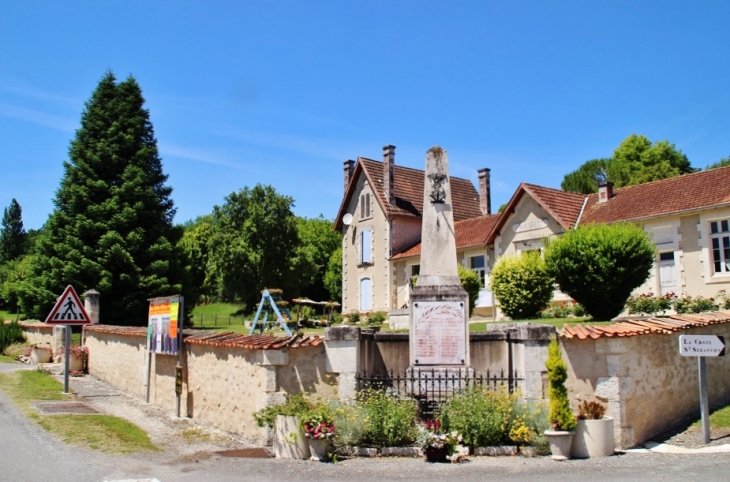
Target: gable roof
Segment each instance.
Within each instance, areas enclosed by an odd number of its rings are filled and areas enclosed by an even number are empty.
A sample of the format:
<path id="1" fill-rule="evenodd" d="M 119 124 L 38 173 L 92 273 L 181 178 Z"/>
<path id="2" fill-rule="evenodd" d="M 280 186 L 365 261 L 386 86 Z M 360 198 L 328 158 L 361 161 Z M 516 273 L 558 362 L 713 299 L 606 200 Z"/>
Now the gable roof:
<path id="1" fill-rule="evenodd" d="M 525 183 L 521 183 L 489 233 L 487 242 L 491 243 L 500 233 L 510 215 L 515 212 L 516 206 L 525 194 L 531 197 L 552 217 L 566 230 L 570 229 L 575 226 L 578 221 L 585 202 L 585 195 Z"/>
<path id="2" fill-rule="evenodd" d="M 614 195 L 607 202 L 598 203 L 598 194 L 587 195 L 587 203 L 579 223 L 611 223 L 621 221 L 633 221 L 726 205 L 730 205 L 730 166 L 688 174 L 638 185 L 625 187 L 614 190 Z"/>
<path id="3" fill-rule="evenodd" d="M 487 244 L 488 235 L 500 216 L 497 214 L 492 215 L 486 215 L 475 218 L 454 222 L 455 241 L 457 249 L 477 246 L 483 246 Z M 395 254 L 391 258 L 392 260 L 421 255 L 421 240 Z"/>
<path id="4" fill-rule="evenodd" d="M 360 175 L 364 175 L 375 193 L 379 205 L 389 218 L 399 216 L 418 218 L 422 217 L 423 202 L 423 188 L 425 176 L 425 171 L 397 165 L 394 165 L 394 180 L 395 206 L 389 205 L 385 196 L 383 184 L 383 162 L 360 157 L 357 161 L 352 175 L 336 217 L 334 229 L 340 229 L 342 216 L 346 207 L 354 194 L 356 181 Z M 470 180 L 450 176 L 453 214 L 455 221 L 467 219 L 481 216 L 479 194 Z"/>

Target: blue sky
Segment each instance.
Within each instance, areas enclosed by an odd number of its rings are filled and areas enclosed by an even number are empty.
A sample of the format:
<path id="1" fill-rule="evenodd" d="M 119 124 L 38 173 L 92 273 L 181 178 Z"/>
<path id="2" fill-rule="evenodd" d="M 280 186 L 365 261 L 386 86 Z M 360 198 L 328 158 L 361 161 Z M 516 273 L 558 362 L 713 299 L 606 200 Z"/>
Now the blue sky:
<path id="1" fill-rule="evenodd" d="M 90 1 L 46 2 L 4 2 L 0 16 L 0 209 L 16 198 L 22 206 L 25 228 L 40 228 L 53 208 L 53 199 L 84 104 L 108 68 L 121 80 L 133 74 L 143 89 L 177 210 L 176 223 L 210 212 L 230 193 L 261 182 L 294 199 L 296 215 L 335 217 L 342 197 L 342 161 L 363 156 L 381 160 L 383 144 L 396 145 L 396 164 L 423 169 L 426 150 L 436 144 L 448 149 L 452 175 L 477 180 L 476 169 L 491 167 L 493 207 L 506 202 L 521 181 L 559 188 L 563 176 L 591 158 L 606 157 L 631 133 L 644 134 L 654 141 L 667 139 L 688 156 L 693 166 L 704 167 L 730 154 L 730 5 L 723 2 L 627 1 L 578 1 L 572 2 L 379 0 L 357 1 Z"/>

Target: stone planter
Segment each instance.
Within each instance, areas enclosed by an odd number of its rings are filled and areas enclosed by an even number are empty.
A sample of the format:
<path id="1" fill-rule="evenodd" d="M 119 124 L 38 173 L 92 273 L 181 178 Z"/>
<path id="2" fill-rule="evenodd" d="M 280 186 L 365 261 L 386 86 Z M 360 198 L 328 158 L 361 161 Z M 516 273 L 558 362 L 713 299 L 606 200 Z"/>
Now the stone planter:
<path id="1" fill-rule="evenodd" d="M 82 358 L 75 358 L 72 354 L 69 358 L 69 371 L 82 371 L 84 363 Z M 64 367 L 65 365 L 65 359 L 64 361 Z"/>
<path id="2" fill-rule="evenodd" d="M 310 452 L 311 453 L 310 460 L 320 461 L 324 462 L 329 460 L 329 453 L 333 451 L 333 446 L 329 438 L 320 438 L 318 439 L 307 437 L 307 440 Z"/>
<path id="3" fill-rule="evenodd" d="M 50 347 L 33 347 L 31 350 L 31 359 L 33 363 L 37 364 L 42 363 L 46 363 L 50 362 L 52 353 Z"/>
<path id="4" fill-rule="evenodd" d="M 585 458 L 604 457 L 613 455 L 615 450 L 614 431 L 614 419 L 606 416 L 605 418 L 596 420 L 587 420 L 579 419 L 572 445 L 571 454 L 572 458 Z"/>
<path id="5" fill-rule="evenodd" d="M 298 459 L 309 459 L 311 454 L 308 443 L 301 430 L 299 417 L 278 415 L 275 420 L 274 443 L 274 452 L 276 458 Z"/>
<path id="6" fill-rule="evenodd" d="M 575 431 L 562 431 L 546 430 L 544 433 L 549 440 L 553 460 L 567 460 L 571 454 L 571 447 Z"/>

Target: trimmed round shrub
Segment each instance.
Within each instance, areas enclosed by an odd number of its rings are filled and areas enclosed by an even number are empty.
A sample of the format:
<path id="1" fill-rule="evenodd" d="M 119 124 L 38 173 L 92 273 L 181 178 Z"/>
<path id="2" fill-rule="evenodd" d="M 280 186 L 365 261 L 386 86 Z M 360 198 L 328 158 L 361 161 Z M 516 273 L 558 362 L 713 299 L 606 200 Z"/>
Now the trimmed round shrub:
<path id="1" fill-rule="evenodd" d="M 544 260 L 538 250 L 524 252 L 520 255 L 501 257 L 492 271 L 491 284 L 492 289 L 502 311 L 513 320 L 539 318 L 541 310 L 545 309 L 552 297 L 554 289 L 552 277 L 548 273 Z"/>

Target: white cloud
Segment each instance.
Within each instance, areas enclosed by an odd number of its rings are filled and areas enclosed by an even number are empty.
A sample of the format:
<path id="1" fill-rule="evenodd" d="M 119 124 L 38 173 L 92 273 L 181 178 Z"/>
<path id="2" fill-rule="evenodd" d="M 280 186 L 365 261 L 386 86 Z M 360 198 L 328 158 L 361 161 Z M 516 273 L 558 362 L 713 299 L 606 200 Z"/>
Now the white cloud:
<path id="1" fill-rule="evenodd" d="M 65 132 L 73 132 L 78 123 L 74 120 L 60 116 L 46 113 L 23 107 L 0 103 L 0 116 L 7 117 L 24 121 Z"/>

